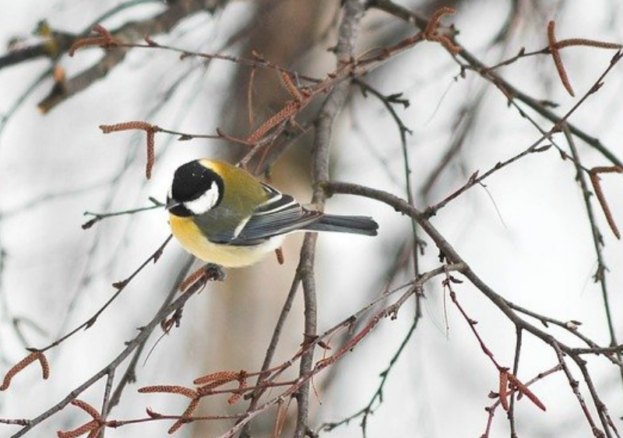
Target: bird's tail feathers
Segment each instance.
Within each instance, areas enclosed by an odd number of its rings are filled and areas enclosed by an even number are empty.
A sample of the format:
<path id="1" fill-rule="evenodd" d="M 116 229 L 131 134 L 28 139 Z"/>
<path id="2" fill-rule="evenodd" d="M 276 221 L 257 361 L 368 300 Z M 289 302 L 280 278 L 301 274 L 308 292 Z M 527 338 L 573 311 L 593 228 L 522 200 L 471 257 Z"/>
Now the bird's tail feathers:
<path id="1" fill-rule="evenodd" d="M 317 231 L 322 232 L 326 231 L 331 232 L 338 232 L 358 234 L 372 236 L 377 236 L 378 225 L 372 218 L 364 216 L 352 216 L 330 215 L 324 214 L 319 220 L 303 228 L 308 231 Z"/>

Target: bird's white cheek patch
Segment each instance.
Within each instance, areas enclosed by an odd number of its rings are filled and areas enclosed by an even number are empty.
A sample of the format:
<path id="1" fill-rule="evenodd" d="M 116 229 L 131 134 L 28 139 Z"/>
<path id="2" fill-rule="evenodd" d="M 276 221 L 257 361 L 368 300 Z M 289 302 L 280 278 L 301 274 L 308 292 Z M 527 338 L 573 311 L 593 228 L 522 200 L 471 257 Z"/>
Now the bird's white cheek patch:
<path id="1" fill-rule="evenodd" d="M 184 202 L 183 205 L 191 212 L 195 215 L 201 215 L 208 212 L 210 210 L 219 202 L 220 195 L 217 183 L 213 182 L 210 188 L 203 195 L 196 199 L 191 201 Z"/>

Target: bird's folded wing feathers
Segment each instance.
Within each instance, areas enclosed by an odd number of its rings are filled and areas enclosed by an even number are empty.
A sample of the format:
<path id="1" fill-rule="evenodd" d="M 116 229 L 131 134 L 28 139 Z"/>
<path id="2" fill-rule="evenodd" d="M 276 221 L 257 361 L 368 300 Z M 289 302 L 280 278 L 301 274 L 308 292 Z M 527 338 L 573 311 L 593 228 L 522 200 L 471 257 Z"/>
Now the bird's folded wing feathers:
<path id="1" fill-rule="evenodd" d="M 263 185 L 269 197 L 268 200 L 257 207 L 254 212 L 240 230 L 236 237 L 230 241 L 230 244 L 239 245 L 251 245 L 259 243 L 263 240 L 274 236 L 283 234 L 300 229 L 318 220 L 323 213 L 306 210 L 290 196 L 282 193 L 269 186 Z"/>

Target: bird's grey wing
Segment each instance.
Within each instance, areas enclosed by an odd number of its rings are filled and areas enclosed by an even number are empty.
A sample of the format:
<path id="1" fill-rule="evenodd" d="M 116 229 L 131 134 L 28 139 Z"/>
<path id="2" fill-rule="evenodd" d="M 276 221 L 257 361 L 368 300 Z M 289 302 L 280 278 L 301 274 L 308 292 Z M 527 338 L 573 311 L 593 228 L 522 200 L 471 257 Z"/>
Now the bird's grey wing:
<path id="1" fill-rule="evenodd" d="M 211 242 L 223 244 L 230 244 L 238 236 L 238 228 L 234 225 L 241 222 L 244 223 L 244 217 L 234 210 L 219 206 L 219 207 L 212 210 L 202 215 L 193 217 L 195 223 L 209 238 Z"/>
<path id="2" fill-rule="evenodd" d="M 303 228 L 319 219 L 323 213 L 307 210 L 305 209 L 289 195 L 286 195 L 267 185 L 263 185 L 268 195 L 268 199 L 258 207 L 242 227 L 237 235 L 230 243 L 236 245 L 251 245 L 259 243 L 268 238 L 297 230 Z"/>

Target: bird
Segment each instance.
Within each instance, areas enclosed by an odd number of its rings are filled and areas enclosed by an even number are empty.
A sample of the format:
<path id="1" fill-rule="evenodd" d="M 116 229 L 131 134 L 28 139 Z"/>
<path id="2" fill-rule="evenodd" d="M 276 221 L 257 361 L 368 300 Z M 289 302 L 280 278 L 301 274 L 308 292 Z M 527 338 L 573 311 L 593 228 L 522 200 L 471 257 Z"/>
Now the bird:
<path id="1" fill-rule="evenodd" d="M 377 235 L 378 225 L 372 218 L 366 216 L 332 215 L 304 207 L 292 197 L 261 181 L 245 170 L 223 161 L 202 158 L 185 163 L 175 170 L 166 203 L 171 231 L 183 248 L 201 260 L 228 268 L 238 268 L 255 264 L 268 254 L 280 248 L 287 234 L 298 231 L 350 233 L 371 236 Z"/>

